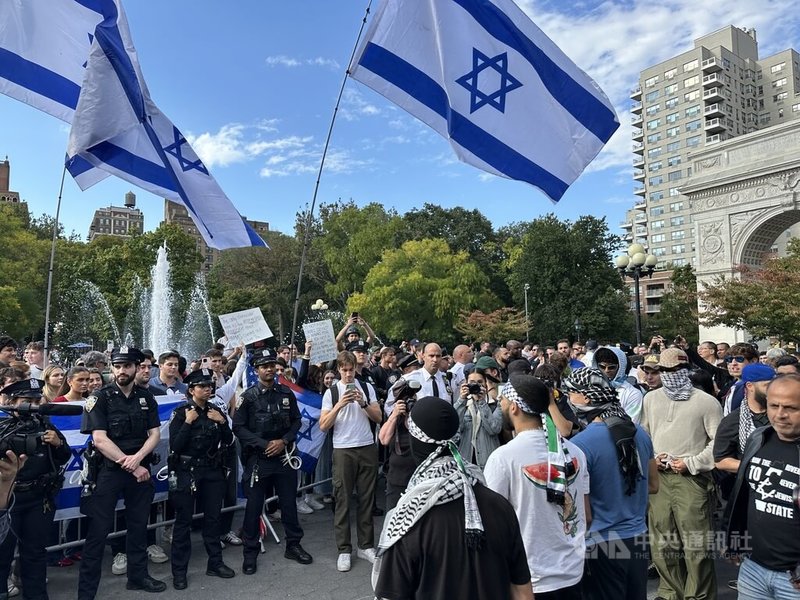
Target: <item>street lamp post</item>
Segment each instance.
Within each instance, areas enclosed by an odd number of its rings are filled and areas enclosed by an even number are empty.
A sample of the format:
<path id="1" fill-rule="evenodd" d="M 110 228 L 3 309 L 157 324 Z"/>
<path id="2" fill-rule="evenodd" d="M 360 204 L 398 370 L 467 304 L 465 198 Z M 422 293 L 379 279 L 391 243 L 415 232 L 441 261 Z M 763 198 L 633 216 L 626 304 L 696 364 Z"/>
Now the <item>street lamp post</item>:
<path id="1" fill-rule="evenodd" d="M 579 318 L 576 318 L 574 324 L 574 328 L 576 332 L 576 340 L 579 344 L 581 340 L 582 323 Z"/>
<path id="2" fill-rule="evenodd" d="M 636 243 L 630 245 L 627 249 L 627 254 L 616 257 L 615 264 L 621 275 L 624 281 L 627 276 L 633 280 L 635 289 L 635 305 L 636 339 L 637 346 L 642 343 L 641 310 L 640 287 L 639 283 L 642 276 L 644 275 L 651 278 L 658 260 L 655 256 L 646 253 L 644 247 L 640 244 Z"/>
<path id="3" fill-rule="evenodd" d="M 527 282 L 524 286 L 524 305 L 525 311 L 526 333 L 526 342 L 529 342 L 529 332 L 530 328 L 529 324 L 528 301 L 528 291 L 530 286 Z"/>

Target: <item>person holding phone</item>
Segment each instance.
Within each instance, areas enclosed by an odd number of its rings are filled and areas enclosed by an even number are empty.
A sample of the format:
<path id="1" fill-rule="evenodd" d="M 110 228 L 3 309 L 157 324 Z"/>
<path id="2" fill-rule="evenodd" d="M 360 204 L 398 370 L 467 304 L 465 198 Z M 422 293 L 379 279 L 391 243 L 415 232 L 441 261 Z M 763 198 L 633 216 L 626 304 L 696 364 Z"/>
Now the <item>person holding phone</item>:
<path id="1" fill-rule="evenodd" d="M 361 333 L 359 327 L 363 327 L 367 334 L 366 341 L 366 345 L 371 345 L 376 339 L 374 332 L 366 321 L 362 318 L 358 312 L 352 312 L 350 317 L 337 335 L 336 340 L 337 344 L 340 349 L 344 349 L 349 344 L 361 340 Z"/>
<path id="2" fill-rule="evenodd" d="M 319 425 L 322 432 L 333 430 L 333 479 L 335 503 L 334 530 L 338 551 L 337 569 L 342 572 L 350 571 L 352 549 L 349 516 L 354 488 L 358 490 L 357 524 L 358 544 L 357 556 L 374 564 L 375 559 L 373 518 L 372 511 L 377 479 L 378 457 L 374 436 L 369 423 L 381 423 L 382 414 L 373 386 L 368 383 L 356 380 L 356 359 L 352 352 L 343 351 L 337 356 L 337 364 L 340 380 L 324 393 Z"/>

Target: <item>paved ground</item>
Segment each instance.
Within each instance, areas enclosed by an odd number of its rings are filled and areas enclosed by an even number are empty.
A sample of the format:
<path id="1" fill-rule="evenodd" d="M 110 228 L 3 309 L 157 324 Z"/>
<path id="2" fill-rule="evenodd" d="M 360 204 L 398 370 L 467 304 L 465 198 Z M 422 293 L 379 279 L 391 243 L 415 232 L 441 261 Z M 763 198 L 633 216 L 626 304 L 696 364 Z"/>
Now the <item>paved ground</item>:
<path id="1" fill-rule="evenodd" d="M 257 574 L 250 576 L 241 575 L 242 555 L 241 547 L 228 547 L 223 552 L 225 562 L 237 572 L 236 578 L 226 580 L 205 576 L 206 555 L 199 534 L 193 534 L 193 554 L 189 570 L 189 588 L 183 592 L 172 589 L 170 564 L 150 565 L 150 575 L 167 582 L 167 592 L 153 595 L 125 590 L 126 577 L 112 575 L 110 553 L 106 553 L 103 568 L 103 575 L 97 599 L 131 600 L 160 599 L 214 600 L 234 596 L 236 600 L 310 599 L 317 600 L 373 600 L 370 582 L 371 564 L 353 557 L 351 572 L 339 573 L 336 569 L 336 550 L 333 537 L 331 510 L 326 510 L 299 516 L 305 532 L 303 546 L 314 558 L 313 564 L 304 566 L 283 558 L 284 546 L 269 542 L 265 554 L 260 555 Z M 77 564 L 68 568 L 49 568 L 49 593 L 51 600 L 70 600 L 76 598 L 78 568 Z M 736 571 L 729 563 L 719 562 L 717 568 L 719 585 L 718 600 L 733 600 L 737 595 L 727 587 L 726 582 L 735 577 Z M 655 598 L 657 581 L 650 581 L 648 600 Z M 383 520 L 376 519 L 376 541 Z M 235 526 L 239 524 L 243 513 L 239 510 L 234 521 Z M 282 527 L 277 523 L 277 534 L 282 537 Z"/>

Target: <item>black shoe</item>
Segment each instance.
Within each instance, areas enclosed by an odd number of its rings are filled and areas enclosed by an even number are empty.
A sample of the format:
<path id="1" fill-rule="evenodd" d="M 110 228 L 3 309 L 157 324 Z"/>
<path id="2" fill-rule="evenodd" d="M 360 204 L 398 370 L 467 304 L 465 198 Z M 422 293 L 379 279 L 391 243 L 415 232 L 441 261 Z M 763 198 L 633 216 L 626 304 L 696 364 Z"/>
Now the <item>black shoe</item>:
<path id="1" fill-rule="evenodd" d="M 659 579 L 659 575 L 657 570 L 654 564 L 653 563 L 649 563 L 648 567 L 647 576 L 648 580 L 654 580 Z"/>
<path id="2" fill-rule="evenodd" d="M 385 512 L 384 510 L 376 506 L 372 508 L 372 515 L 376 517 L 384 516 Z"/>
<path id="3" fill-rule="evenodd" d="M 301 564 L 309 564 L 313 562 L 313 557 L 303 549 L 299 543 L 295 543 L 286 547 L 284 557 L 293 560 Z"/>
<path id="4" fill-rule="evenodd" d="M 257 570 L 257 565 L 256 561 L 245 561 L 243 564 L 242 571 L 244 574 L 249 575 L 255 574 Z"/>
<path id="5" fill-rule="evenodd" d="M 187 579 L 185 575 L 173 575 L 173 585 L 174 589 L 179 590 L 183 590 L 188 587 L 188 583 Z"/>
<path id="6" fill-rule="evenodd" d="M 128 580 L 126 584 L 126 590 L 141 590 L 150 593 L 159 593 L 165 591 L 167 586 L 164 582 L 155 579 L 149 576 L 147 576 L 138 581 Z"/>
<path id="7" fill-rule="evenodd" d="M 215 567 L 207 567 L 206 575 L 219 577 L 222 578 L 233 578 L 235 575 L 235 571 L 224 564 L 221 564 Z"/>
<path id="8" fill-rule="evenodd" d="M 728 587 L 733 590 L 738 591 L 738 580 L 734 579 L 735 580 L 729 580 L 727 584 Z"/>

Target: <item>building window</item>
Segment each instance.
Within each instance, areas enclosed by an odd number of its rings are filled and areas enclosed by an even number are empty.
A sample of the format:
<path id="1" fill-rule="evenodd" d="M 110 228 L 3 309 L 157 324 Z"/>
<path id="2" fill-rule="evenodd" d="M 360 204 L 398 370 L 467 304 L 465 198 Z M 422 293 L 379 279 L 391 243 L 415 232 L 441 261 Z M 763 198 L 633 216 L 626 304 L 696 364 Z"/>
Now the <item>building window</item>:
<path id="1" fill-rule="evenodd" d="M 678 85 L 676 82 L 675 84 L 671 84 L 667 86 L 665 86 L 664 91 L 665 95 L 669 96 L 674 94 L 677 93 Z"/>
<path id="2" fill-rule="evenodd" d="M 688 132 L 694 131 L 699 129 L 702 125 L 702 120 L 698 119 L 685 124 L 685 130 Z"/>
<path id="3" fill-rule="evenodd" d="M 662 146 L 658 146 L 653 148 L 648 149 L 647 153 L 649 158 L 651 159 L 657 157 L 661 154 L 662 150 Z"/>
<path id="4" fill-rule="evenodd" d="M 673 231 L 671 234 L 671 239 L 674 240 L 680 240 L 685 238 L 685 231 L 683 230 L 679 230 L 677 231 Z"/>
<path id="5" fill-rule="evenodd" d="M 648 130 L 653 130 L 659 127 L 661 123 L 661 122 L 660 118 L 656 118 L 648 121 L 646 126 Z"/>
<path id="6" fill-rule="evenodd" d="M 653 243 L 661 243 L 667 240 L 665 234 L 655 234 L 650 236 L 650 242 Z"/>
<path id="7" fill-rule="evenodd" d="M 792 105 L 792 112 L 800 112 L 800 103 L 798 103 Z"/>
<path id="8" fill-rule="evenodd" d="M 655 86 L 659 81 L 659 77 L 657 74 L 656 76 L 649 78 L 645 80 L 645 87 L 650 88 Z"/>
<path id="9" fill-rule="evenodd" d="M 660 104 L 653 104 L 655 105 L 648 106 L 646 110 L 646 116 L 650 116 L 654 115 L 659 112 L 660 108 Z"/>
<path id="10" fill-rule="evenodd" d="M 652 201 L 659 201 L 663 199 L 664 197 L 664 192 L 662 191 L 658 191 L 650 193 L 649 198 Z"/>
<path id="11" fill-rule="evenodd" d="M 668 138 L 677 137 L 680 132 L 680 128 L 681 127 L 677 126 L 675 127 L 671 127 L 666 130 L 666 134 Z"/>
<path id="12" fill-rule="evenodd" d="M 664 79 L 667 80 L 673 79 L 677 73 L 677 67 L 670 69 L 664 73 Z"/>
<path id="13" fill-rule="evenodd" d="M 680 180 L 682 175 L 680 170 L 676 170 L 668 173 L 668 180 L 671 181 L 676 181 Z"/>
<path id="14" fill-rule="evenodd" d="M 684 80 L 684 88 L 688 88 L 698 84 L 700 80 L 700 76 L 699 75 L 695 75 Z"/>
<path id="15" fill-rule="evenodd" d="M 667 146 L 667 152 L 670 153 L 677 151 L 680 147 L 680 141 L 675 141 L 677 142 L 670 142 Z"/>
<path id="16" fill-rule="evenodd" d="M 660 161 L 655 161 L 651 162 L 648 166 L 648 170 L 651 172 L 659 171 L 662 167 L 662 161 L 658 160 Z"/>
<path id="17" fill-rule="evenodd" d="M 681 244 L 677 245 L 673 245 L 672 248 L 672 253 L 675 254 L 681 254 L 685 252 L 685 244 Z"/>
<path id="18" fill-rule="evenodd" d="M 666 248 L 664 247 L 653 247 L 651 251 L 652 255 L 657 256 L 664 256 L 666 253 Z"/>
<path id="19" fill-rule="evenodd" d="M 672 217 L 670 220 L 670 226 L 675 227 L 679 227 L 684 225 L 685 221 L 685 217 L 681 216 L 675 216 L 677 217 Z"/>
<path id="20" fill-rule="evenodd" d="M 773 102 L 781 102 L 787 98 L 788 96 L 788 92 L 782 92 L 773 96 Z"/>
<path id="21" fill-rule="evenodd" d="M 660 176 L 651 177 L 648 181 L 650 186 L 655 186 L 659 185 L 664 182 L 663 181 L 663 176 L 658 175 Z"/>
<path id="22" fill-rule="evenodd" d="M 666 117 L 666 122 L 670 124 L 674 123 L 678 121 L 680 117 L 679 113 L 675 112 L 675 113 L 668 114 Z"/>
<path id="23" fill-rule="evenodd" d="M 672 264 L 675 266 L 683 266 L 687 264 L 687 262 L 685 258 L 676 258 L 672 260 Z"/>
<path id="24" fill-rule="evenodd" d="M 677 156 L 672 156 L 668 158 L 668 166 L 672 167 L 675 166 L 679 165 L 681 162 L 681 156 L 679 155 L 675 155 Z"/>
<path id="25" fill-rule="evenodd" d="M 684 209 L 684 203 L 682 202 L 672 202 L 674 203 L 670 203 L 670 211 L 673 212 L 678 212 Z"/>
<path id="26" fill-rule="evenodd" d="M 679 101 L 678 97 L 674 97 L 667 100 L 666 100 L 665 104 L 665 108 L 669 110 L 669 109 L 673 109 L 678 105 Z"/>
<path id="27" fill-rule="evenodd" d="M 691 91 L 684 94 L 684 101 L 687 102 L 691 102 L 699 99 L 700 97 L 700 91 L 698 90 L 693 90 L 695 91 Z"/>
<path id="28" fill-rule="evenodd" d="M 659 96 L 660 91 L 659 90 L 655 90 L 650 92 L 645 95 L 645 101 L 648 103 L 652 102 L 658 98 Z"/>
<path id="29" fill-rule="evenodd" d="M 694 70 L 698 68 L 699 64 L 699 59 L 695 59 L 690 61 L 683 64 L 683 72 L 689 72 Z"/>
<path id="30" fill-rule="evenodd" d="M 671 197 L 680 196 L 680 192 L 678 188 L 669 188 L 669 196 Z"/>
<path id="31" fill-rule="evenodd" d="M 657 142 L 661 140 L 662 136 L 661 132 L 655 132 L 657 133 L 649 134 L 647 137 L 647 142 L 649 143 L 653 143 Z"/>
<path id="32" fill-rule="evenodd" d="M 657 220 L 655 221 L 651 221 L 649 225 L 650 225 L 651 229 L 659 229 L 664 228 L 665 223 L 664 220 Z"/>
<path id="33" fill-rule="evenodd" d="M 782 62 L 777 64 L 770 67 L 770 71 L 773 75 L 774 74 L 778 73 L 784 69 L 786 64 L 785 62 Z"/>
<path id="34" fill-rule="evenodd" d="M 688 119 L 689 118 L 696 116 L 700 114 L 700 105 L 693 105 L 685 110 L 685 115 Z"/>
<path id="35" fill-rule="evenodd" d="M 653 217 L 661 215 L 664 213 L 664 208 L 663 206 L 661 207 L 654 207 L 650 209 L 650 216 Z"/>
<path id="36" fill-rule="evenodd" d="M 782 87 L 786 85 L 787 79 L 786 77 L 779 79 L 772 82 L 772 87 L 775 88 Z"/>

